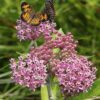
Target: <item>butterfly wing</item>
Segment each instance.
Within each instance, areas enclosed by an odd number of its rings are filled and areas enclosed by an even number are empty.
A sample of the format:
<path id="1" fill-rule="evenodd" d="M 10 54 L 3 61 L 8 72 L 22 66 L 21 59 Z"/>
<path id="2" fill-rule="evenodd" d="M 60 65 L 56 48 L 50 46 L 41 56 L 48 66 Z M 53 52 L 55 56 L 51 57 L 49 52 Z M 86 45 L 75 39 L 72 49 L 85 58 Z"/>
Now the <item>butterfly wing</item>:
<path id="1" fill-rule="evenodd" d="M 22 12 L 28 12 L 32 11 L 32 7 L 26 2 L 22 2 L 21 7 Z"/>
<path id="2" fill-rule="evenodd" d="M 48 20 L 48 17 L 46 13 L 42 12 L 39 16 L 39 17 L 41 21 L 45 21 Z"/>
<path id="3" fill-rule="evenodd" d="M 21 17 L 22 20 L 28 23 L 30 23 L 30 20 L 31 22 L 33 15 L 32 17 L 33 13 L 31 6 L 26 2 L 22 2 L 21 7 L 22 12 Z"/>
<path id="4" fill-rule="evenodd" d="M 38 14 L 34 14 L 34 15 L 31 13 L 23 12 L 21 15 L 21 19 L 29 24 L 34 25 L 39 25 L 41 21 L 39 16 L 36 15 Z M 31 16 L 31 14 L 32 14 L 32 15 Z"/>
<path id="5" fill-rule="evenodd" d="M 40 19 L 36 17 L 34 17 L 31 21 L 30 23 L 31 25 L 35 25 L 36 26 L 40 24 Z"/>
<path id="6" fill-rule="evenodd" d="M 22 20 L 27 23 L 30 23 L 32 19 L 29 12 L 22 12 L 21 17 Z"/>
<path id="7" fill-rule="evenodd" d="M 31 7 L 28 3 L 24 2 L 21 4 L 21 11 L 22 9 L 21 19 L 27 23 L 33 25 L 39 25 L 41 21 L 45 21 L 49 19 L 51 21 L 55 20 L 54 19 L 55 13 L 54 9 L 53 0 L 46 0 L 45 6 L 45 10 L 41 13 L 37 13 L 33 12 Z"/>
<path id="8" fill-rule="evenodd" d="M 48 20 L 52 21 L 50 22 L 54 21 L 55 13 L 54 5 L 53 0 L 46 0 L 45 2 L 45 6 L 44 13 L 45 11 L 48 17 Z"/>
<path id="9" fill-rule="evenodd" d="M 31 7 L 28 3 L 24 2 L 21 4 L 22 15 L 21 13 L 21 19 L 27 23 L 33 25 L 39 25 L 40 23 L 40 19 L 39 15 L 34 12 L 33 12 Z"/>

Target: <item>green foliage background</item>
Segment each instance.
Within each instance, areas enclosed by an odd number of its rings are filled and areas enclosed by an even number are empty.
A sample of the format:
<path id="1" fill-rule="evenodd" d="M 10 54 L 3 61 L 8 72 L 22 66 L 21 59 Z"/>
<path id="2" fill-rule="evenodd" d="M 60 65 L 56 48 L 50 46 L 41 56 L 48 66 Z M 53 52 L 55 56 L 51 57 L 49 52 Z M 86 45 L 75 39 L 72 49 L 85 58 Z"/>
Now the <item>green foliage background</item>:
<path id="1" fill-rule="evenodd" d="M 55 1 L 54 5 L 55 5 L 56 12 L 56 16 L 55 20 L 57 24 L 57 29 L 62 28 L 62 29 L 65 33 L 68 32 L 72 32 L 74 36 L 79 42 L 78 50 L 79 54 L 81 54 L 89 57 L 97 68 L 98 69 L 97 74 L 97 79 L 92 89 L 92 90 L 89 91 L 89 93 L 81 94 L 75 99 L 75 97 L 69 98 L 71 100 L 85 100 L 88 98 L 93 98 L 93 96 L 100 96 L 100 49 L 100 0 L 53 0 Z M 30 41 L 22 42 L 19 41 L 16 36 L 16 31 L 15 29 L 16 21 L 19 17 L 21 12 L 20 7 L 21 2 L 24 1 L 25 1 L 31 4 L 35 10 L 39 11 L 39 10 L 43 9 L 44 3 L 45 0 L 0 0 L 0 100 L 40 100 L 40 96 L 39 98 L 40 93 L 39 89 L 35 92 L 34 93 L 26 88 L 13 84 L 10 78 L 11 74 L 9 64 L 9 59 L 12 57 L 16 57 L 16 59 L 19 55 L 19 53 L 27 53 L 31 43 Z"/>

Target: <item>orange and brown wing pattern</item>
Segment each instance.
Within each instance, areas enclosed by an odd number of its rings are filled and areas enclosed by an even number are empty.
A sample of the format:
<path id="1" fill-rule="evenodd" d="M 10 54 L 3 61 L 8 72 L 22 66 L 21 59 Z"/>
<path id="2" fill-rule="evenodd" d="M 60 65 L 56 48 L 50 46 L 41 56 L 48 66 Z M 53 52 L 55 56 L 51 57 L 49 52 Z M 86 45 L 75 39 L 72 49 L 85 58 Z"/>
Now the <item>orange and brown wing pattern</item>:
<path id="1" fill-rule="evenodd" d="M 21 19 L 27 23 L 33 25 L 39 25 L 42 20 L 42 17 L 41 19 L 40 14 L 33 12 L 32 8 L 31 7 L 28 3 L 24 2 L 21 4 L 22 15 L 21 13 Z M 43 19 L 44 19 L 44 18 L 43 17 Z"/>
<path id="2" fill-rule="evenodd" d="M 33 12 L 31 7 L 28 3 L 24 2 L 21 4 L 22 15 L 21 13 L 21 19 L 27 23 L 32 25 L 36 25 L 40 24 L 40 20 L 39 19 L 34 12 Z"/>
<path id="3" fill-rule="evenodd" d="M 48 17 L 46 13 L 41 13 L 39 16 L 39 17 L 41 21 L 45 21 L 48 20 Z"/>
<path id="4" fill-rule="evenodd" d="M 22 20 L 28 23 L 30 23 L 32 19 L 29 12 L 28 13 L 26 12 L 22 12 L 21 17 Z"/>
<path id="5" fill-rule="evenodd" d="M 36 13 L 34 17 L 32 19 L 30 23 L 32 25 L 39 25 L 42 21 L 46 21 L 48 18 L 47 19 L 47 14 L 40 13 Z"/>
<path id="6" fill-rule="evenodd" d="M 24 2 L 22 2 L 21 7 L 22 12 L 21 17 L 22 20 L 28 23 L 30 23 L 30 22 L 32 19 L 31 14 L 32 16 L 33 11 L 32 13 L 32 8 L 31 7 L 28 3 Z"/>
<path id="7" fill-rule="evenodd" d="M 22 2 L 21 7 L 22 12 L 28 12 L 32 11 L 32 9 L 30 5 L 26 2 Z"/>
<path id="8" fill-rule="evenodd" d="M 38 25 L 43 21 L 50 20 L 51 22 L 54 18 L 55 13 L 54 12 L 53 0 L 46 0 L 45 9 L 42 13 L 37 13 L 33 12 L 32 8 L 27 2 L 23 2 L 21 5 L 22 14 L 21 15 L 21 19 L 27 23 L 33 25 Z"/>
<path id="9" fill-rule="evenodd" d="M 30 23 L 32 25 L 39 25 L 41 21 L 39 17 L 39 14 L 35 14 Z"/>

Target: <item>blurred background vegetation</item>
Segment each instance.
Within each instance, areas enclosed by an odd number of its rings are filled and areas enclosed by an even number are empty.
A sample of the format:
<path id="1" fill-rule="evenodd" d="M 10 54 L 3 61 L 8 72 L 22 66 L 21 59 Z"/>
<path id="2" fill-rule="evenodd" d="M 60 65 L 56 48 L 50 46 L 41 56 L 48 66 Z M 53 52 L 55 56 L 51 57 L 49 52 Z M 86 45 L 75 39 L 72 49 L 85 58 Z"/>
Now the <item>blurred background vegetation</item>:
<path id="1" fill-rule="evenodd" d="M 100 96 L 100 70 L 100 0 L 53 0 L 55 1 L 54 6 L 55 4 L 56 16 L 55 20 L 57 24 L 57 29 L 62 28 L 62 29 L 65 33 L 70 31 L 71 32 L 72 32 L 74 36 L 79 42 L 78 50 L 79 54 L 83 55 L 88 56 L 91 61 L 92 59 L 92 61 L 97 68 L 98 69 L 97 74 L 97 79 L 95 84 L 92 90 L 92 92 L 90 91 L 88 96 L 84 95 L 82 99 L 76 98 L 70 100 L 84 100 L 87 98 L 91 98 L 94 96 Z M 19 17 L 21 12 L 20 7 L 21 2 L 24 1 L 25 1 L 31 4 L 35 10 L 39 11 L 39 10 L 43 9 L 45 0 L 0 0 L 0 100 L 40 100 L 40 96 L 39 98 L 40 93 L 39 89 L 35 92 L 34 93 L 28 89 L 17 85 L 13 84 L 10 78 L 11 74 L 10 70 L 9 61 L 10 58 L 13 57 L 17 58 L 19 55 L 19 53 L 23 53 L 28 52 L 28 49 L 31 43 L 30 41 L 24 41 L 21 42 L 17 39 L 15 27 L 16 23 L 16 21 Z"/>

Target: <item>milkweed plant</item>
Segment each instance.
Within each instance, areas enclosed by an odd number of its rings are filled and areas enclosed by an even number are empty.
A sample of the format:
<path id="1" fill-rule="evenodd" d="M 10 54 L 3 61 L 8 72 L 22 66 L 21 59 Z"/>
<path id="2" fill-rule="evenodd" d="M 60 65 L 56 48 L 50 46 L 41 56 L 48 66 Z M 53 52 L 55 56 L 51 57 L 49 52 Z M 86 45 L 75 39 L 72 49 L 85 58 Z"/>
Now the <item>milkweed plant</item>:
<path id="1" fill-rule="evenodd" d="M 55 100 L 56 96 L 53 96 L 52 89 L 53 85 L 50 84 L 57 84 L 61 93 L 63 97 L 77 95 L 82 92 L 88 92 L 88 89 L 91 88 L 96 78 L 96 68 L 91 61 L 88 60 L 88 58 L 82 55 L 79 55 L 76 49 L 78 45 L 78 41 L 74 39 L 73 33 L 69 32 L 65 34 L 57 29 L 56 27 L 56 23 L 47 21 L 43 22 L 42 22 L 37 26 L 32 25 L 28 24 L 20 19 L 18 19 L 17 22 L 16 28 L 17 32 L 17 36 L 20 41 L 28 41 L 26 40 L 34 41 L 34 44 L 37 44 L 37 45 L 32 45 L 30 48 L 29 52 L 26 54 L 20 55 L 17 60 L 13 58 L 10 59 L 10 67 L 12 71 L 12 75 L 11 77 L 14 82 L 20 85 L 28 88 L 32 90 L 33 91 L 35 91 L 37 88 L 47 86 L 48 94 L 49 95 L 48 100 Z M 43 43 L 40 45 L 38 45 L 37 43 L 38 39 L 42 37 L 43 39 Z M 56 93 L 58 91 L 57 89 Z"/>

